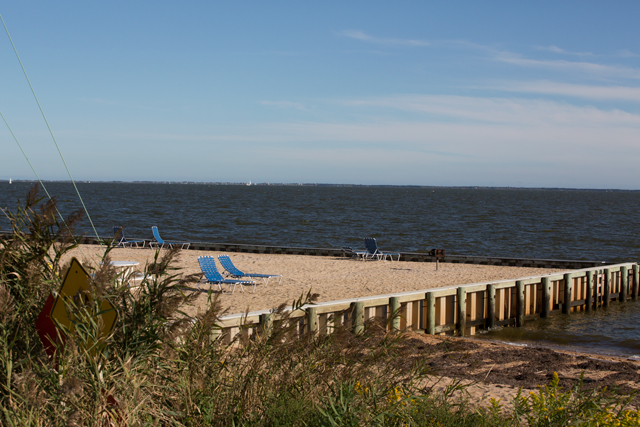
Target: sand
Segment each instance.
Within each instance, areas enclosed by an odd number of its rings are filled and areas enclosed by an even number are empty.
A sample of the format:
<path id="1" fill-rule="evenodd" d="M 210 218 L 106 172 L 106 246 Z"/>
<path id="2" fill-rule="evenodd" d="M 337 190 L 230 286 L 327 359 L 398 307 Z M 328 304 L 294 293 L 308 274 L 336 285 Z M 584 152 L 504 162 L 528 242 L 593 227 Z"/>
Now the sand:
<path id="1" fill-rule="evenodd" d="M 220 295 L 220 301 L 229 314 L 273 308 L 284 302 L 289 303 L 310 289 L 320 294 L 320 301 L 329 301 L 505 279 L 512 279 L 561 271 L 552 269 L 471 265 L 441 263 L 437 271 L 434 263 L 375 261 L 362 261 L 336 257 L 227 253 L 239 269 L 246 272 L 282 274 L 284 278 L 280 284 L 274 278 L 266 287 L 260 281 L 254 293 L 252 287 L 246 287 L 244 293 L 238 288 L 234 294 L 225 292 Z M 408 353 L 407 364 L 418 358 L 432 366 L 434 376 L 424 384 L 426 392 L 430 387 L 439 391 L 456 379 L 467 385 L 465 393 L 472 403 L 487 406 L 490 398 L 501 399 L 506 408 L 521 386 L 524 394 L 536 390 L 539 385 L 547 384 L 555 371 L 559 374 L 562 386 L 567 389 L 577 381 L 581 372 L 585 373 L 585 388 L 619 387 L 623 393 L 640 388 L 640 362 L 599 355 L 578 354 L 545 348 L 520 347 L 465 338 L 447 337 L 410 333 L 404 344 Z M 202 255 L 216 256 L 224 252 L 187 250 L 179 253 L 175 265 L 183 275 L 200 273 L 197 258 Z M 147 249 L 128 249 L 116 248 L 111 253 L 112 260 L 138 261 L 137 271 L 142 272 L 146 264 L 153 260 L 154 251 Z M 75 255 L 84 264 L 96 265 L 100 260 L 101 248 L 93 245 L 83 245 L 68 253 L 66 260 Z M 207 307 L 207 295 L 202 291 L 194 304 L 183 311 L 192 314 Z"/>
<path id="2" fill-rule="evenodd" d="M 238 287 L 232 295 L 226 286 L 220 298 L 223 307 L 230 314 L 274 308 L 283 303 L 290 303 L 310 290 L 320 295 L 319 301 L 331 301 L 457 285 L 505 279 L 513 279 L 562 271 L 555 269 L 492 266 L 440 263 L 438 271 L 434 263 L 375 261 L 362 261 L 349 258 L 300 255 L 281 255 L 234 253 L 207 251 L 184 250 L 179 252 L 175 265 L 183 275 L 200 273 L 197 257 L 227 254 L 238 268 L 246 273 L 280 274 L 284 277 L 279 284 L 277 278 L 271 279 L 267 287 L 259 280 L 254 292 L 253 287 L 245 287 L 245 293 Z M 154 250 L 143 248 L 116 248 L 111 251 L 111 260 L 124 260 L 140 262 L 136 270 L 143 273 L 145 264 L 153 262 Z M 97 245 L 82 245 L 69 253 L 68 257 L 75 256 L 84 264 L 98 264 L 103 250 Z M 208 296 L 203 291 L 193 306 L 185 309 L 185 313 L 192 314 L 206 307 Z M 222 272 L 222 268 L 216 258 L 218 269 Z M 206 285 L 202 288 L 208 290 L 210 286 Z M 219 287 L 213 286 L 216 293 Z"/>
<path id="3" fill-rule="evenodd" d="M 540 347 L 525 347 L 465 338 L 446 337 L 409 333 L 404 343 L 407 364 L 418 360 L 427 364 L 431 368 L 432 378 L 424 383 L 426 392 L 431 387 L 439 392 L 456 379 L 466 386 L 465 394 L 473 405 L 488 406 L 491 398 L 500 399 L 505 408 L 512 408 L 511 401 L 521 388 L 523 396 L 528 396 L 530 392 L 537 392 L 540 386 L 548 384 L 556 372 L 560 380 L 559 384 L 566 391 L 579 382 L 580 375 L 584 375 L 583 390 L 613 388 L 624 396 L 640 389 L 640 362 L 619 357 L 591 354 L 583 354 Z M 635 408 L 638 403 L 636 398 L 632 403 Z"/>

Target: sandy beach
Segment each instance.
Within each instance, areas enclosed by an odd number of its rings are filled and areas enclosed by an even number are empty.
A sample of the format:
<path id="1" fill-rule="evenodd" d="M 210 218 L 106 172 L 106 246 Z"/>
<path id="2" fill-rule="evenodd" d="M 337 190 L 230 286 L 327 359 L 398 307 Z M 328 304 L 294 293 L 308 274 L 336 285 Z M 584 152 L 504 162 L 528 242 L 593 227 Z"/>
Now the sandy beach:
<path id="1" fill-rule="evenodd" d="M 562 386 L 566 389 L 572 386 L 584 371 L 585 377 L 585 388 L 615 386 L 623 393 L 640 388 L 640 362 L 615 357 L 564 352 L 546 348 L 523 347 L 470 339 L 409 333 L 403 345 L 407 363 L 419 358 L 433 367 L 433 379 L 424 386 L 428 388 L 441 389 L 456 379 L 468 385 L 466 392 L 471 401 L 486 406 L 489 398 L 501 399 L 506 407 L 521 387 L 524 393 L 537 390 L 537 386 L 547 384 L 555 371 L 559 375 Z M 321 302 L 504 279 L 511 279 L 560 271 L 550 269 L 470 265 L 441 263 L 438 270 L 433 263 L 369 261 L 365 262 L 348 258 L 234 253 L 227 253 L 238 267 L 246 272 L 283 274 L 282 282 L 272 279 L 267 288 L 260 281 L 254 294 L 252 288 L 246 286 L 244 294 L 239 287 L 234 294 L 225 291 L 220 297 L 223 307 L 230 313 L 273 308 L 284 302 L 290 302 L 309 290 L 319 293 Z M 223 253 L 187 250 L 179 252 L 175 265 L 181 275 L 199 274 L 198 256 L 216 256 Z M 142 273 L 145 265 L 153 260 L 154 250 L 116 248 L 111 251 L 111 260 L 140 262 L 136 270 Z M 102 251 L 99 246 L 83 245 L 69 253 L 65 259 L 75 256 L 84 264 L 98 265 Z M 183 310 L 191 315 L 207 307 L 207 293 L 202 291 L 193 305 Z"/>
<path id="2" fill-rule="evenodd" d="M 407 363 L 418 360 L 428 364 L 434 377 L 425 384 L 427 388 L 432 387 L 436 390 L 442 390 L 455 379 L 466 385 L 465 392 L 471 403 L 487 407 L 490 398 L 499 399 L 508 409 L 512 399 L 522 387 L 521 395 L 528 396 L 530 392 L 538 392 L 538 387 L 549 383 L 556 372 L 559 376 L 560 385 L 564 390 L 568 390 L 577 383 L 583 374 L 583 390 L 612 388 L 624 395 L 640 388 L 640 361 L 595 354 L 584 354 L 539 347 L 525 347 L 465 338 L 446 337 L 409 333 L 407 339 L 404 343 Z"/>
<path id="3" fill-rule="evenodd" d="M 281 283 L 274 277 L 266 287 L 259 279 L 254 293 L 252 287 L 245 286 L 245 293 L 238 287 L 232 295 L 226 286 L 220 300 L 223 308 L 229 314 L 273 308 L 283 303 L 289 303 L 311 290 L 320 295 L 319 301 L 330 301 L 481 282 L 495 280 L 512 279 L 561 271 L 550 269 L 440 263 L 438 271 L 435 263 L 376 261 L 362 261 L 348 258 L 295 255 L 277 255 L 186 250 L 178 252 L 174 266 L 180 268 L 179 273 L 185 275 L 199 274 L 198 256 L 229 255 L 236 267 L 246 273 L 278 274 L 283 276 Z M 146 248 L 116 248 L 111 251 L 111 260 L 140 262 L 135 271 L 143 272 L 146 265 L 153 261 L 154 251 Z M 95 245 L 82 245 L 66 255 L 76 257 L 84 264 L 97 265 L 104 250 Z M 205 308 L 207 303 L 207 292 L 202 292 L 193 306 L 184 308 L 186 313 L 193 314 Z M 224 271 L 216 258 L 219 271 Z M 202 289 L 210 289 L 207 284 Z M 219 287 L 213 286 L 216 293 Z"/>

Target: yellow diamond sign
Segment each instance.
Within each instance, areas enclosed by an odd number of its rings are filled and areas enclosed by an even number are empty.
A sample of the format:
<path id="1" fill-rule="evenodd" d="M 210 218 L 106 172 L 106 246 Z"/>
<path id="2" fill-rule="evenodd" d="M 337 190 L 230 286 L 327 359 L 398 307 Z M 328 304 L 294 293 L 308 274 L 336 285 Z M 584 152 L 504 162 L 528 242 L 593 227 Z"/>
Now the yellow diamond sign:
<path id="1" fill-rule="evenodd" d="M 64 279 L 59 293 L 54 303 L 50 316 L 52 320 L 63 327 L 67 330 L 72 331 L 75 329 L 75 325 L 79 320 L 69 311 L 70 306 L 80 310 L 82 307 L 90 308 L 93 302 L 89 286 L 91 279 L 90 275 L 86 271 L 77 259 L 73 258 Z M 100 340 L 104 339 L 110 334 L 114 327 L 117 316 L 117 312 L 112 304 L 108 301 L 103 299 L 100 303 L 100 310 L 98 314 L 102 320 L 99 322 L 100 330 Z"/>

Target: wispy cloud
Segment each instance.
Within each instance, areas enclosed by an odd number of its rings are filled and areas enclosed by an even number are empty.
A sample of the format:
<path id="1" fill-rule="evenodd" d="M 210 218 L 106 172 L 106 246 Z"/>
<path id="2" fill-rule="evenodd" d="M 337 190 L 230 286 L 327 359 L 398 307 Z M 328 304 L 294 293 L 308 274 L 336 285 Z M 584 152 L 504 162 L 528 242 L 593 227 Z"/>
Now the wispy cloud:
<path id="1" fill-rule="evenodd" d="M 382 45 L 386 45 L 390 46 L 394 45 L 399 46 L 427 46 L 431 45 L 431 42 L 426 40 L 415 39 L 388 38 L 372 36 L 362 31 L 356 30 L 345 30 L 337 32 L 338 35 L 366 42 Z"/>
<path id="2" fill-rule="evenodd" d="M 423 114 L 421 119 L 433 122 L 449 121 L 494 124 L 506 124 L 524 126 L 562 126 L 571 125 L 591 127 L 596 126 L 640 126 L 640 115 L 618 110 L 604 110 L 591 106 L 578 106 L 550 100 L 537 100 L 494 97 L 490 98 L 444 95 L 440 96 L 420 95 L 406 95 L 345 101 L 344 105 L 362 108 L 369 107 L 382 109 L 379 114 L 384 114 L 384 109 Z"/>
<path id="3" fill-rule="evenodd" d="M 592 54 L 593 53 L 585 52 L 571 52 L 554 45 L 550 45 L 552 46 L 535 46 L 536 51 L 537 50 L 546 51 L 558 54 L 568 55 L 581 56 L 591 56 Z"/>
<path id="4" fill-rule="evenodd" d="M 640 88 L 636 87 L 620 86 L 604 86 L 582 85 L 545 81 L 531 81 L 529 82 L 513 82 L 491 86 L 489 88 L 502 91 L 526 93 L 534 93 L 550 95 L 571 96 L 569 97 L 599 100 L 616 100 L 640 102 Z"/>
<path id="5" fill-rule="evenodd" d="M 574 105 L 561 101 L 498 97 L 396 95 L 384 97 L 330 100 L 315 100 L 314 109 L 325 109 L 332 112 L 333 120 L 283 121 L 267 123 L 220 124 L 209 127 L 207 131 L 157 133 L 152 126 L 148 132 L 118 133 L 102 132 L 93 136 L 95 140 L 118 141 L 143 155 L 145 147 L 162 145 L 162 152 L 193 143 L 199 150 L 228 150 L 230 156 L 242 149 L 253 153 L 248 165 L 261 165 L 268 158 L 275 170 L 291 171 L 292 166 L 305 176 L 317 172 L 320 181 L 327 171 L 343 167 L 358 177 L 373 167 L 386 172 L 381 178 L 386 183 L 435 183 L 434 178 L 444 185 L 484 185 L 499 181 L 503 185 L 514 185 L 513 177 L 528 174 L 528 185 L 625 188 L 637 188 L 640 174 L 635 166 L 640 155 L 640 115 L 619 110 Z M 186 155 L 193 150 L 174 151 L 187 164 L 197 163 L 199 158 Z M 568 169 L 589 173 L 564 174 Z M 233 176 L 234 170 L 229 168 L 222 176 Z M 612 168 L 602 165 L 615 165 L 616 176 L 611 175 Z M 579 89 L 571 86 L 560 90 Z"/>
<path id="6" fill-rule="evenodd" d="M 635 58 L 640 57 L 640 54 L 638 54 L 634 53 L 627 49 L 622 49 L 616 52 L 616 54 L 617 56 L 625 58 Z"/>
<path id="7" fill-rule="evenodd" d="M 542 60 L 526 58 L 521 55 L 508 52 L 499 52 L 493 57 L 498 61 L 522 67 L 550 69 L 560 71 L 578 72 L 596 75 L 602 77 L 612 77 L 640 79 L 640 70 L 632 68 L 614 65 L 606 65 L 590 62 L 578 62 L 563 60 Z"/>
<path id="8" fill-rule="evenodd" d="M 329 141 L 337 142 L 411 144 L 429 144 L 433 141 L 452 143 L 463 147 L 488 142 L 493 138 L 497 141 L 533 141 L 539 138 L 538 144 L 580 145 L 582 141 L 610 140 L 616 135 L 616 145 L 629 143 L 635 148 L 640 137 L 640 115 L 615 109 L 606 110 L 590 106 L 579 106 L 548 100 L 536 100 L 513 98 L 490 98 L 455 96 L 398 95 L 397 96 L 335 101 L 327 105 L 327 109 L 343 111 L 345 117 L 350 117 L 356 111 L 358 119 L 338 121 L 279 122 L 263 124 L 244 124 L 240 126 L 228 125 L 206 134 L 163 134 L 150 133 L 147 137 L 154 140 L 221 141 L 279 143 L 294 142 L 299 143 Z M 398 112 L 408 112 L 413 114 L 400 118 Z M 495 143 L 490 143 L 486 148 L 495 148 Z M 448 151 L 458 152 L 455 147 Z"/>
<path id="9" fill-rule="evenodd" d="M 584 61 L 573 61 L 562 59 L 533 59 L 520 54 L 496 48 L 492 46 L 479 44 L 463 40 L 433 40 L 378 37 L 359 30 L 345 30 L 337 32 L 338 35 L 369 43 L 385 46 L 408 46 L 453 47 L 464 49 L 470 49 L 483 52 L 496 61 L 521 67 L 530 68 L 538 68 L 564 72 L 581 73 L 604 78 L 623 78 L 640 79 L 640 69 L 617 65 L 613 65 Z M 535 46 L 535 50 L 550 52 L 557 54 L 581 57 L 594 56 L 589 52 L 573 52 L 554 45 L 549 46 Z M 618 57 L 634 57 L 639 56 L 627 50 L 622 50 L 618 52 Z"/>

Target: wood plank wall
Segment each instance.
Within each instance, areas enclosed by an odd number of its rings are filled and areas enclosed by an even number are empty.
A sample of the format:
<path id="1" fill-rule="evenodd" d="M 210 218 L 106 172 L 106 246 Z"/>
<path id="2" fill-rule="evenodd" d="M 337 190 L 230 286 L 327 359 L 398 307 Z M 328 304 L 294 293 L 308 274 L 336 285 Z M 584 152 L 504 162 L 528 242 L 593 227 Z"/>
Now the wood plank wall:
<path id="1" fill-rule="evenodd" d="M 478 330 L 501 326 L 519 326 L 528 320 L 559 314 L 569 315 L 574 312 L 595 310 L 610 305 L 612 301 L 623 302 L 630 300 L 637 301 L 640 289 L 638 263 L 624 263 L 602 267 L 597 267 L 492 283 L 473 284 L 340 301 L 327 302 L 302 307 L 289 315 L 298 321 L 297 334 L 313 333 L 330 334 L 337 327 L 348 326 L 356 333 L 362 332 L 365 323 L 375 320 L 386 321 L 389 329 L 420 331 L 430 334 L 454 334 L 459 336 L 474 335 Z M 222 317 L 220 331 L 226 343 L 231 343 L 239 335 L 246 338 L 255 333 L 268 333 L 274 323 L 280 320 L 267 311 L 238 315 Z"/>

